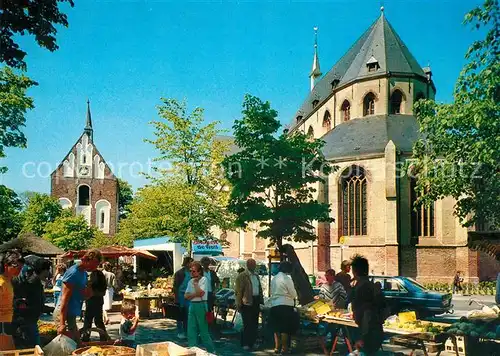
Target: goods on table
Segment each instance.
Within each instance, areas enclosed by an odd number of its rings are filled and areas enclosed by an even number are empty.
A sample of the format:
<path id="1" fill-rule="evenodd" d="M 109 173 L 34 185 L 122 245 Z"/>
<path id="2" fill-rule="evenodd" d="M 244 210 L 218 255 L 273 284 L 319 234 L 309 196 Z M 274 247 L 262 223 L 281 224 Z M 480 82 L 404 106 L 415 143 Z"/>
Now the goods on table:
<path id="1" fill-rule="evenodd" d="M 89 356 L 106 356 L 131 355 L 135 354 L 135 350 L 131 348 L 119 346 L 93 346 L 85 348 L 78 350 L 76 350 L 73 354 Z"/>
<path id="2" fill-rule="evenodd" d="M 307 319 L 314 319 L 319 315 L 327 314 L 327 313 L 331 311 L 331 307 L 328 304 L 321 300 L 318 300 L 298 308 L 300 316 Z"/>
<path id="3" fill-rule="evenodd" d="M 461 318 L 459 322 L 452 324 L 448 332 L 456 335 L 463 336 L 469 336 L 475 338 L 496 339 L 500 339 L 500 318 L 492 320 L 488 319 L 483 320 L 478 318 L 472 319 L 465 318 Z"/>
<path id="4" fill-rule="evenodd" d="M 468 320 L 475 319 L 485 319 L 494 320 L 500 318 L 500 308 L 496 306 L 491 307 L 491 308 L 487 306 L 482 306 L 484 307 L 480 310 L 476 310 L 470 311 L 467 315 Z"/>
<path id="5" fill-rule="evenodd" d="M 52 323 L 48 323 L 40 321 L 38 323 L 39 334 L 46 336 L 56 336 L 57 334 L 57 329 L 56 325 Z"/>
<path id="6" fill-rule="evenodd" d="M 152 284 L 153 288 L 158 289 L 160 289 L 168 291 L 170 293 L 172 293 L 173 287 L 173 277 L 168 277 L 166 278 L 157 278 Z"/>
<path id="7" fill-rule="evenodd" d="M 388 320 L 384 323 L 384 327 L 390 329 L 407 331 L 412 332 L 426 332 L 434 334 L 439 334 L 444 332 L 447 330 L 447 326 L 425 321 L 417 320 L 414 321 L 400 322 L 398 318 L 392 320 Z"/>
<path id="8" fill-rule="evenodd" d="M 346 310 L 332 310 L 326 314 L 325 315 L 326 318 L 333 318 L 344 319 L 348 319 L 352 320 L 351 314 Z"/>

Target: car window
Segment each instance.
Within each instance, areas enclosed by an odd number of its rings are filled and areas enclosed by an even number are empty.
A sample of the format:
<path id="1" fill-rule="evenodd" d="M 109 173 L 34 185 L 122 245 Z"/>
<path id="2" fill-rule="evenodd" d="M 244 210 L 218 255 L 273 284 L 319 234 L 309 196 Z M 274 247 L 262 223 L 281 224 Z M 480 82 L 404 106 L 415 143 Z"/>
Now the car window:
<path id="1" fill-rule="evenodd" d="M 417 289 L 421 291 L 427 291 L 427 289 L 416 281 L 414 279 L 410 278 L 407 277 L 407 280 L 410 281 L 411 284 Z"/>
<path id="2" fill-rule="evenodd" d="M 384 280 L 384 291 L 393 292 L 406 292 L 406 290 L 398 280 L 393 278 L 389 278 Z"/>

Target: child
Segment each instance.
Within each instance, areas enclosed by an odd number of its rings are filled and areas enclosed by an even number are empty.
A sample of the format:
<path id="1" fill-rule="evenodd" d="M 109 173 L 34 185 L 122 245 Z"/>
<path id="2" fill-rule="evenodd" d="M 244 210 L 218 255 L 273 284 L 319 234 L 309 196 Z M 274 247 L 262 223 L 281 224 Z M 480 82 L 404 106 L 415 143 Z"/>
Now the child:
<path id="1" fill-rule="evenodd" d="M 129 302 L 125 301 L 122 304 L 121 310 L 122 318 L 119 333 L 120 339 L 116 342 L 123 346 L 134 348 L 136 347 L 135 340 L 135 333 L 138 325 L 139 319 L 138 310 L 135 305 Z"/>

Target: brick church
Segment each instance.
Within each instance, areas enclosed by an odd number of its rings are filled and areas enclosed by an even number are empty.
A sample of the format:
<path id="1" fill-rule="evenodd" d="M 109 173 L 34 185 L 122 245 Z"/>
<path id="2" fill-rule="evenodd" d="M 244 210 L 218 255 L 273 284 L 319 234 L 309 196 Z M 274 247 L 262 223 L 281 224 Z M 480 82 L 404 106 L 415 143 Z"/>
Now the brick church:
<path id="1" fill-rule="evenodd" d="M 89 102 L 87 102 L 87 110 L 86 125 L 82 134 L 59 165 L 51 175 L 51 195 L 58 199 L 63 208 L 71 209 L 78 215 L 83 215 L 89 225 L 95 226 L 105 234 L 111 236 L 116 234 L 118 218 L 118 181 L 107 164 L 94 143 L 92 121 Z"/>
<path id="2" fill-rule="evenodd" d="M 317 187 L 317 199 L 330 204 L 335 223 L 316 223 L 317 240 L 312 243 L 294 243 L 296 251 L 305 270 L 309 273 L 323 272 L 329 268 L 339 269 L 341 261 L 359 253 L 369 258 L 371 272 L 377 274 L 410 276 L 422 281 L 450 282 L 458 269 L 467 282 L 495 278 L 500 266 L 496 260 L 482 252 L 473 251 L 467 246 L 469 230 L 461 226 L 453 214 L 455 201 L 451 197 L 436 201 L 433 206 L 414 211 L 413 204 L 417 197 L 414 190 L 415 180 L 399 174 L 398 168 L 412 157 L 412 146 L 418 137 L 419 127 L 412 111 L 414 102 L 422 98 L 434 99 L 436 91 L 430 67 L 421 67 L 385 16 L 382 9 L 381 15 L 361 36 L 325 75 L 321 73 L 316 41 L 310 81 L 310 91 L 289 126 L 289 134 L 300 131 L 325 141 L 324 155 L 340 169 L 328 177 L 327 183 Z M 230 245 L 225 252 L 230 256 L 265 260 L 268 253 L 267 242 L 256 237 L 257 225 L 246 231 L 233 231 L 225 234 Z"/>

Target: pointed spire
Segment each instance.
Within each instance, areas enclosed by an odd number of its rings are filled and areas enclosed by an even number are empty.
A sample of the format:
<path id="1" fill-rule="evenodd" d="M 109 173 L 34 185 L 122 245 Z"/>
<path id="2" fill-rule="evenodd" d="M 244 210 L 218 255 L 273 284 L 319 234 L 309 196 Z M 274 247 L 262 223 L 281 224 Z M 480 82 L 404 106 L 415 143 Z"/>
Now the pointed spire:
<path id="1" fill-rule="evenodd" d="M 91 101 L 87 100 L 87 110 L 86 125 L 84 129 L 84 133 L 88 133 L 87 134 L 89 137 L 90 141 L 93 141 L 93 131 L 91 114 L 90 107 L 90 102 Z"/>
<path id="2" fill-rule="evenodd" d="M 314 56 L 313 61 L 312 70 L 309 77 L 310 77 L 311 91 L 312 91 L 316 83 L 317 78 L 319 78 L 322 74 L 320 68 L 318 53 L 317 35 L 318 27 L 314 27 L 315 34 L 314 51 Z"/>

